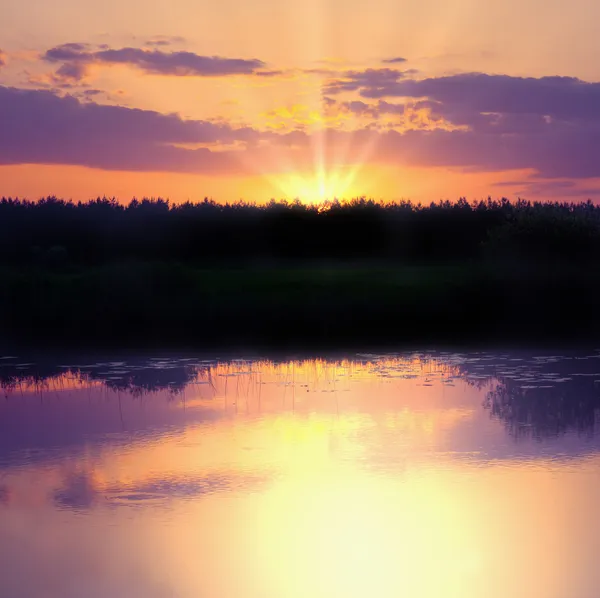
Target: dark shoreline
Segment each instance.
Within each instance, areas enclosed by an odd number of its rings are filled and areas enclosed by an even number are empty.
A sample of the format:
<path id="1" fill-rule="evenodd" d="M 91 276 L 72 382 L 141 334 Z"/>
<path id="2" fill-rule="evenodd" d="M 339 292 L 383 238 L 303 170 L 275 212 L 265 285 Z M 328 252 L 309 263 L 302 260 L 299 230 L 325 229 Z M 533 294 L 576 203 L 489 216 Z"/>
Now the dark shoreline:
<path id="1" fill-rule="evenodd" d="M 593 345 L 600 337 L 600 207 L 592 203 L 507 201 L 445 202 L 424 206 L 408 202 L 384 203 L 364 199 L 311 205 L 292 202 L 218 204 L 210 201 L 177 205 L 161 200 L 135 200 L 126 205 L 105 198 L 77 204 L 50 197 L 38 202 L 0 199 L 0 345 L 55 349 L 132 350 L 325 351 L 446 346 Z"/>
<path id="2" fill-rule="evenodd" d="M 600 341 L 600 310 L 596 307 L 600 292 L 600 271 L 575 265 L 511 266 L 479 262 L 400 267 L 382 266 L 279 268 L 200 269 L 181 264 L 132 262 L 58 272 L 27 269 L 5 269 L 0 278 L 0 345 L 9 349 L 37 347 L 41 350 L 156 351 L 298 352 L 376 351 L 450 347 L 519 346 L 591 346 Z"/>

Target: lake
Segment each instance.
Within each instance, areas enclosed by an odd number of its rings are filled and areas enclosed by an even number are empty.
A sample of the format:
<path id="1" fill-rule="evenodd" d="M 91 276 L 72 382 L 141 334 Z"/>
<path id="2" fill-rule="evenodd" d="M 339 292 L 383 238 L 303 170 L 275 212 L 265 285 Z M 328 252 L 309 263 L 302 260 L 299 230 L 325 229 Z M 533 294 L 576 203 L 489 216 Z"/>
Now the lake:
<path id="1" fill-rule="evenodd" d="M 422 352 L 350 355 L 315 359 L 240 359 L 169 355 L 61 362 L 8 355 L 0 359 L 0 593 L 5 598 L 400 598 L 597 598 L 600 586 L 600 436 L 600 351 L 579 352 Z"/>

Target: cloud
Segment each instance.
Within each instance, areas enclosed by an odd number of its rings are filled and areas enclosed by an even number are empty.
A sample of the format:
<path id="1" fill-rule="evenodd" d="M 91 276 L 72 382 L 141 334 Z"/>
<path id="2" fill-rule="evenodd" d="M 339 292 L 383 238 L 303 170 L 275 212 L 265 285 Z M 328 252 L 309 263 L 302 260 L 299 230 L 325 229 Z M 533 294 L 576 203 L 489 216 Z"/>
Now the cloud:
<path id="1" fill-rule="evenodd" d="M 361 84 L 356 88 L 362 98 L 375 99 L 387 97 L 403 97 L 426 98 L 437 103 L 446 110 L 451 108 L 464 114 L 480 114 L 485 113 L 523 115 L 529 114 L 549 117 L 557 119 L 573 119 L 600 120 L 600 83 L 592 83 L 569 77 L 520 78 L 503 75 L 491 75 L 480 73 L 470 73 L 443 77 L 418 80 L 411 79 L 397 80 L 372 80 L 366 76 L 354 79 Z"/>
<path id="2" fill-rule="evenodd" d="M 389 104 L 382 104 L 384 97 L 399 97 L 414 108 L 428 110 L 430 119 L 458 126 L 463 130 L 445 131 L 440 127 L 432 131 L 409 131 L 404 134 L 392 132 L 377 143 L 386 150 L 379 157 L 384 160 L 386 155 L 418 166 L 449 166 L 472 170 L 493 171 L 530 168 L 546 178 L 587 178 L 600 176 L 600 158 L 596 149 L 600 143 L 600 83 L 592 83 L 569 77 L 524 78 L 476 73 L 416 80 L 368 71 L 347 73 L 342 81 L 330 81 L 325 87 L 325 92 L 357 91 L 363 100 L 378 99 L 381 104 L 349 104 L 361 109 L 384 113 Z"/>
<path id="3" fill-rule="evenodd" d="M 427 111 L 433 125 L 401 132 L 366 126 L 353 131 L 329 129 L 318 132 L 295 130 L 288 133 L 260 131 L 249 127 L 234 128 L 226 122 L 183 120 L 180 116 L 95 103 L 91 93 L 81 102 L 73 96 L 60 97 L 50 92 L 0 87 L 0 164 L 34 163 L 82 165 L 109 170 L 160 171 L 223 174 L 248 174 L 249 160 L 262 172 L 280 172 L 283 166 L 299 170 L 312 167 L 315 147 L 323 147 L 327 163 L 337 166 L 358 164 L 366 159 L 377 164 L 456 168 L 465 171 L 497 172 L 510 170 L 531 171 L 538 180 L 589 179 L 600 178 L 600 119 L 599 84 L 558 77 L 530 79 L 485 75 L 458 76 L 412 81 L 399 79 L 402 75 L 391 69 L 370 69 L 360 74 L 354 71 L 345 72 L 344 86 L 372 84 L 371 90 L 385 85 L 404 86 L 397 104 L 381 98 L 370 102 L 365 98 L 338 102 L 344 110 L 373 117 L 393 114 L 402 115 L 407 108 Z M 336 100 L 325 95 L 323 99 L 324 110 L 336 110 Z M 61 52 L 81 52 L 80 48 L 69 47 Z M 448 131 L 447 122 L 461 126 Z"/>
<path id="4" fill-rule="evenodd" d="M 254 74 L 261 77 L 275 77 L 282 76 L 287 74 L 287 72 L 283 70 L 264 70 L 262 71 L 255 71 Z"/>
<path id="5" fill-rule="evenodd" d="M 98 89 L 88 89 L 81 92 L 81 95 L 87 97 L 91 97 L 103 94 L 106 93 L 102 90 Z"/>
<path id="6" fill-rule="evenodd" d="M 165 40 L 149 40 L 144 44 L 147 46 L 163 47 L 170 46 L 172 42 Z"/>
<path id="7" fill-rule="evenodd" d="M 363 90 L 378 90 L 382 92 L 394 87 L 405 75 L 404 71 L 388 68 L 382 68 L 376 69 L 370 68 L 362 71 L 349 70 L 342 73 L 340 78 L 335 79 L 331 79 L 324 84 L 323 93 L 331 95 L 354 91 L 360 91 L 362 96 Z"/>
<path id="8" fill-rule="evenodd" d="M 406 106 L 403 102 L 402 104 L 391 103 L 381 100 L 374 104 L 364 102 L 360 100 L 337 102 L 335 99 L 324 96 L 323 100 L 327 108 L 333 109 L 337 109 L 361 116 L 368 116 L 376 119 L 383 115 L 404 115 L 406 110 Z"/>
<path id="9" fill-rule="evenodd" d="M 146 46 L 165 47 L 172 45 L 182 44 L 186 42 L 186 38 L 179 36 L 156 36 L 151 39 L 146 41 L 145 44 Z"/>
<path id="10" fill-rule="evenodd" d="M 600 197 L 600 183 L 596 186 L 579 186 L 576 181 L 570 180 L 554 180 L 525 179 L 521 180 L 501 181 L 493 186 L 508 190 L 511 194 L 522 198 L 533 197 L 553 197 L 557 198 L 578 197 L 585 197 L 589 198 Z"/>
<path id="11" fill-rule="evenodd" d="M 304 164 L 312 146 L 324 147 L 324 160 L 326 164 L 340 166 L 339 151 L 343 149 L 346 165 L 364 162 L 363 148 L 371 148 L 367 158 L 370 163 L 394 166 L 437 167 L 459 169 L 465 172 L 499 172 L 513 170 L 531 170 L 538 178 L 551 179 L 583 179 L 600 177 L 600 154 L 594 149 L 600 146 L 600 127 L 575 127 L 558 123 L 550 123 L 539 133 L 510 134 L 483 132 L 470 130 L 416 129 L 400 132 L 394 130 L 382 131 L 367 127 L 352 131 L 328 130 L 320 134 L 322 138 L 318 144 L 315 140 L 316 133 L 295 133 L 294 146 L 301 148 L 295 163 Z M 292 142 L 290 137 L 284 136 L 280 139 L 272 139 L 271 144 Z"/>
<path id="12" fill-rule="evenodd" d="M 259 59 L 226 58 L 217 56 L 202 56 L 191 52 L 183 51 L 171 52 L 155 49 L 150 50 L 138 48 L 128 47 L 117 49 L 92 49 L 88 44 L 74 43 L 67 43 L 50 49 L 43 56 L 44 60 L 52 63 L 61 62 L 65 63 L 61 69 L 66 65 L 77 65 L 85 74 L 85 66 L 93 64 L 118 65 L 127 65 L 141 70 L 148 74 L 178 76 L 215 77 L 245 74 L 253 74 L 267 65 Z"/>
<path id="13" fill-rule="evenodd" d="M 508 170 L 531 169 L 543 178 L 590 178 L 600 176 L 600 157 L 594 149 L 600 142 L 600 127 L 575 127 L 559 124 L 547 124 L 544 129 L 534 134 L 510 134 L 473 131 L 446 131 L 438 129 L 431 131 L 408 131 L 403 134 L 393 131 L 383 134 L 378 146 L 380 159 L 385 160 L 387 155 L 408 165 L 451 167 L 472 171 L 496 172 Z"/>
<path id="14" fill-rule="evenodd" d="M 80 43 L 66 43 L 55 47 L 49 50 L 44 54 L 43 58 L 48 61 L 53 62 L 75 60 L 83 60 L 83 56 L 88 56 L 91 48 L 90 44 Z"/>
<path id="15" fill-rule="evenodd" d="M 87 72 L 87 66 L 82 63 L 76 62 L 68 63 L 68 62 L 61 65 L 57 70 L 55 74 L 57 78 L 63 81 L 65 80 L 80 81 L 86 76 Z"/>
<path id="16" fill-rule="evenodd" d="M 6 65 L 7 63 L 7 58 L 6 53 L 1 50 L 3 49 L 0 49 L 0 68 Z"/>
<path id="17" fill-rule="evenodd" d="M 392 58 L 384 59 L 383 58 L 382 63 L 389 64 L 398 64 L 407 62 L 407 59 L 402 57 L 394 57 Z"/>
<path id="18" fill-rule="evenodd" d="M 101 96 L 105 96 L 106 99 L 111 99 L 110 94 L 103 90 L 99 89 L 91 88 L 73 92 L 72 94 L 73 96 L 86 102 L 92 101 L 92 100 Z"/>
<path id="19" fill-rule="evenodd" d="M 322 76 L 329 77 L 339 76 L 340 72 L 336 70 L 329 68 L 307 68 L 300 71 L 305 74 Z"/>
<path id="20" fill-rule="evenodd" d="M 23 163 L 79 165 L 112 170 L 195 172 L 232 172 L 239 169 L 236 159 L 227 152 L 211 152 L 208 148 L 186 149 L 179 144 L 230 144 L 236 142 L 252 145 L 260 138 L 258 132 L 250 128 L 233 128 L 227 125 L 195 120 L 184 120 L 176 115 L 167 115 L 151 111 L 104 105 L 88 102 L 83 103 L 71 96 L 60 97 L 49 91 L 39 90 L 25 90 L 0 86 L 0 160 L 0 164 L 16 164 Z"/>
<path id="21" fill-rule="evenodd" d="M 367 115 L 377 117 L 378 113 L 375 106 L 358 100 L 341 102 L 338 106 L 347 111 L 357 115 Z"/>

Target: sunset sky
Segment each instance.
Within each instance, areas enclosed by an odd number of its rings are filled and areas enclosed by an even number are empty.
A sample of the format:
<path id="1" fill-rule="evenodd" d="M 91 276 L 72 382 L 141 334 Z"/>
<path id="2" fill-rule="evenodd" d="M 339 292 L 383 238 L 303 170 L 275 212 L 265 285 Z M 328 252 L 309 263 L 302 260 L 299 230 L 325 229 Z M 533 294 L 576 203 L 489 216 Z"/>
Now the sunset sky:
<path id="1" fill-rule="evenodd" d="M 34 198 L 51 194 L 76 200 L 105 195 L 127 200 L 134 196 L 163 196 L 178 202 L 211 197 L 219 201 L 300 198 L 307 201 L 363 195 L 386 200 L 405 198 L 420 201 L 492 197 L 575 200 L 600 197 L 600 37 L 597 33 L 600 6 L 596 0 L 506 0 L 497 4 L 472 0 L 305 0 L 293 3 L 283 0 L 179 0 L 151 3 L 140 0 L 3 0 L 0 28 L 0 195 Z"/>

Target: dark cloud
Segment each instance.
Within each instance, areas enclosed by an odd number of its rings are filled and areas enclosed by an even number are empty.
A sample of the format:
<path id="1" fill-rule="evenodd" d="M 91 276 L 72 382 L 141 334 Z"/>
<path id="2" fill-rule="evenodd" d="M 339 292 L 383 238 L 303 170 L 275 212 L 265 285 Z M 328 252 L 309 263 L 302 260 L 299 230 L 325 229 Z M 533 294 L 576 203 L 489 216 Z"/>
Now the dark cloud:
<path id="1" fill-rule="evenodd" d="M 213 77 L 244 74 L 253 74 L 259 69 L 265 67 L 265 63 L 257 59 L 226 58 L 218 56 L 203 56 L 187 51 L 168 52 L 156 49 L 149 50 L 138 48 L 128 47 L 117 49 L 107 49 L 93 50 L 87 44 L 69 43 L 49 49 L 42 58 L 49 62 L 62 62 L 70 65 L 75 64 L 81 67 L 92 64 L 104 64 L 111 65 L 122 64 L 132 66 L 150 74 L 181 76 Z"/>
<path id="2" fill-rule="evenodd" d="M 407 59 L 402 57 L 394 57 L 392 58 L 384 59 L 383 58 L 382 63 L 389 64 L 398 64 L 407 62 Z"/>
<path id="3" fill-rule="evenodd" d="M 379 90 L 384 95 L 386 90 L 392 88 L 405 76 L 404 72 L 396 69 L 386 68 L 378 69 L 367 69 L 363 71 L 351 70 L 343 72 L 339 78 L 329 80 L 323 88 L 323 92 L 330 95 L 337 94 L 344 92 L 360 91 L 362 96 L 363 90 Z"/>

